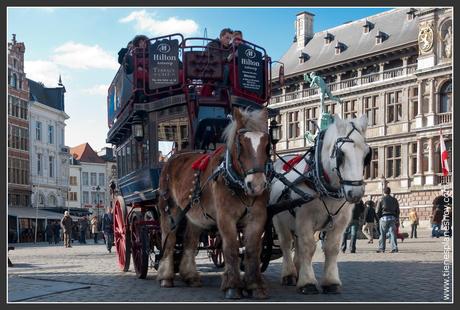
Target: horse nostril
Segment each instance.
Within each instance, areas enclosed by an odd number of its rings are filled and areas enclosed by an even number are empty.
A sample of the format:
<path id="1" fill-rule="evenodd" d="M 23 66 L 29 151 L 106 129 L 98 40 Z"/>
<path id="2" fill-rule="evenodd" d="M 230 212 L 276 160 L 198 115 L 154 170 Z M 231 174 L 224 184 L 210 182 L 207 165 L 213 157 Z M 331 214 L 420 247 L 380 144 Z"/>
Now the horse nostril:
<path id="1" fill-rule="evenodd" d="M 347 195 L 350 199 L 352 196 L 352 190 L 348 190 Z"/>
<path id="2" fill-rule="evenodd" d="M 252 190 L 252 182 L 248 181 L 250 182 L 247 182 L 248 189 Z"/>

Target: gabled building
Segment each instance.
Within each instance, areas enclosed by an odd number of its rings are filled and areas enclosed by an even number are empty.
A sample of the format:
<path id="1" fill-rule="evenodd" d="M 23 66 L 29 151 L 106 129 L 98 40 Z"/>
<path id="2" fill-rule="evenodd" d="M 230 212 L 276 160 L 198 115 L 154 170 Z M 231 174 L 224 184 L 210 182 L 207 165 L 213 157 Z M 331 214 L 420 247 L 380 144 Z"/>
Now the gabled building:
<path id="1" fill-rule="evenodd" d="M 80 209 L 88 211 L 101 217 L 105 211 L 105 208 L 108 204 L 108 188 L 106 167 L 106 163 L 91 147 L 87 142 L 70 149 L 70 153 L 73 157 L 70 167 L 70 173 L 69 178 L 70 182 L 69 201 L 69 207 L 75 210 Z"/>
<path id="2" fill-rule="evenodd" d="M 279 153 L 302 153 L 309 147 L 304 135 L 306 131 L 316 131 L 312 121 L 317 121 L 319 116 L 319 97 L 317 88 L 311 88 L 302 75 L 314 71 L 325 80 L 333 94 L 341 98 L 343 105 L 326 99 L 327 112 L 346 118 L 352 118 L 367 114 L 368 118 L 367 140 L 373 151 L 371 166 L 365 170 L 366 195 L 374 200 L 380 199 L 384 185 L 389 186 L 402 206 L 402 217 L 406 216 L 408 209 L 413 206 L 424 221 L 428 220 L 434 198 L 442 194 L 442 189 L 452 190 L 451 173 L 445 178 L 441 173 L 440 149 L 439 140 L 441 129 L 449 154 L 449 165 L 452 170 L 452 59 L 453 37 L 452 8 L 398 8 L 322 31 L 314 32 L 314 15 L 307 12 L 301 12 L 296 16 L 294 41 L 280 60 L 284 65 L 285 85 L 280 84 L 277 67 L 273 68 L 272 91 L 269 107 L 281 110 L 277 120 L 282 126 L 282 140 L 276 145 Z"/>

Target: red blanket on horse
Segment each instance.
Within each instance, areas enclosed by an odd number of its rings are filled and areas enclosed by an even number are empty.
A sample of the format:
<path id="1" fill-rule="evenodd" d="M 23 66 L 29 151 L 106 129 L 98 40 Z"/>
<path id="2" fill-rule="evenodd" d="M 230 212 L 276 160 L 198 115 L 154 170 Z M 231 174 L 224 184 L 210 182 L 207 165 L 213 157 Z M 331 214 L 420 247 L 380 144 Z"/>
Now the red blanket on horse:
<path id="1" fill-rule="evenodd" d="M 218 147 L 214 152 L 206 154 L 204 154 L 195 161 L 192 164 L 192 169 L 197 170 L 203 171 L 206 169 L 209 162 L 210 158 L 219 154 L 224 150 L 225 146 L 221 145 L 223 146 Z"/>

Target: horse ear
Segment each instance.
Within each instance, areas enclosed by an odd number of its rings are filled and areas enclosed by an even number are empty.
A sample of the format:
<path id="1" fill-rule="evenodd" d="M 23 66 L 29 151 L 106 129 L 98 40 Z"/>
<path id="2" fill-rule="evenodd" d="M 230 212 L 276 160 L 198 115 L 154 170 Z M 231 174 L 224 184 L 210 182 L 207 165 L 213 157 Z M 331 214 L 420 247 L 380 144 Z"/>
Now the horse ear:
<path id="1" fill-rule="evenodd" d="M 263 108 L 261 112 L 261 116 L 264 120 L 268 121 L 268 110 L 265 108 Z"/>
<path id="2" fill-rule="evenodd" d="M 340 116 L 335 114 L 334 117 L 334 122 L 336 125 L 338 132 L 341 132 L 345 130 L 346 125 L 342 119 L 341 120 Z"/>
<path id="3" fill-rule="evenodd" d="M 366 114 L 364 114 L 357 120 L 357 124 L 361 130 L 362 134 L 365 134 L 367 127 L 368 123 L 368 119 Z"/>
<path id="4" fill-rule="evenodd" d="M 234 116 L 234 121 L 236 122 L 237 126 L 237 128 L 240 128 L 244 123 L 243 119 L 243 115 L 240 110 L 241 109 L 236 108 L 235 110 L 234 108 L 234 113 L 233 118 Z"/>

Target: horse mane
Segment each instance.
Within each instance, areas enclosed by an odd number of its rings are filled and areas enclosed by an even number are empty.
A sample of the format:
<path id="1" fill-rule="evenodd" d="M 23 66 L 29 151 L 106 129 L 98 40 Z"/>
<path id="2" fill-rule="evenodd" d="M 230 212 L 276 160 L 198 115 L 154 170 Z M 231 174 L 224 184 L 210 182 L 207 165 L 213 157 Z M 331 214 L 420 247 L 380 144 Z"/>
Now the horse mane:
<path id="1" fill-rule="evenodd" d="M 230 124 L 224 129 L 223 136 L 225 141 L 228 148 L 231 149 L 234 143 L 234 139 L 239 128 L 244 128 L 250 131 L 258 131 L 268 133 L 267 121 L 263 110 L 255 110 L 251 111 L 248 109 L 243 110 L 239 109 L 239 110 L 243 124 L 238 124 L 237 120 L 233 117 Z"/>

